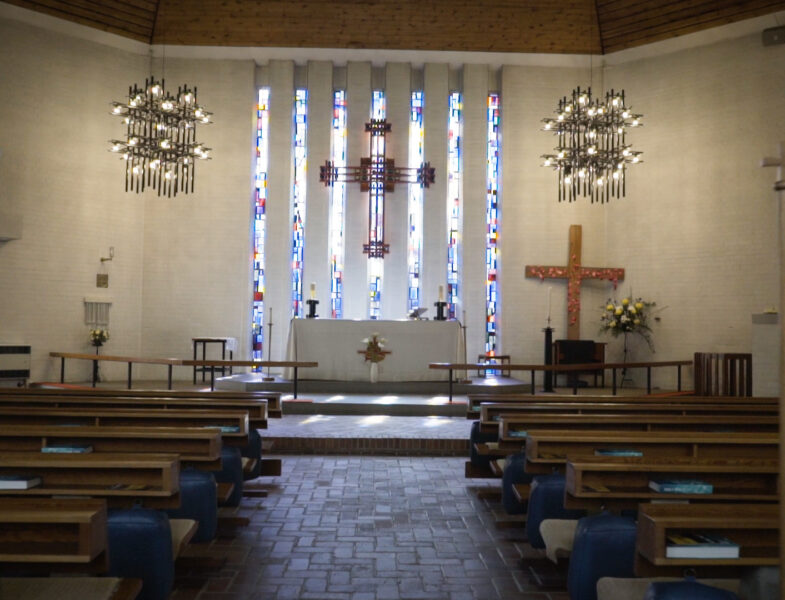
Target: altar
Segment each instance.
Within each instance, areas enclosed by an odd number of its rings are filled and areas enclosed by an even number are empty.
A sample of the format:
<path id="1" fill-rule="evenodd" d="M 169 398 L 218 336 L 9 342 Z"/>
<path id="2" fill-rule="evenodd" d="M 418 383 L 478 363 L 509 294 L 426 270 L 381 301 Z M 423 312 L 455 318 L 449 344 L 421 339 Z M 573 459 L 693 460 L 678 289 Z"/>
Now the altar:
<path id="1" fill-rule="evenodd" d="M 370 365 L 359 352 L 366 348 L 362 340 L 376 334 L 385 339 L 384 349 L 390 353 L 378 365 L 378 381 L 428 381 L 447 380 L 448 372 L 429 369 L 428 364 L 432 362 L 464 362 L 463 338 L 459 321 L 378 320 L 293 319 L 290 324 L 287 346 L 286 360 L 315 361 L 319 363 L 319 367 L 300 372 L 303 379 L 350 381 L 368 381 Z M 290 374 L 284 373 L 284 377 L 291 378 Z"/>

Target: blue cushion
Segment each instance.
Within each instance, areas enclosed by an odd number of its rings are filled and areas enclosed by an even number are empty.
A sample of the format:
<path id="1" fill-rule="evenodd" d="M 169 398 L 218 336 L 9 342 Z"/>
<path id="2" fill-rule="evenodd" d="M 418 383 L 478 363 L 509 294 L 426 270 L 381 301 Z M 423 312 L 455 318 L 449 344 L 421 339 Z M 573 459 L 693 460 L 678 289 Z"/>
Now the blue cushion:
<path id="1" fill-rule="evenodd" d="M 107 519 L 107 530 L 109 565 L 108 575 L 113 577 L 136 578 L 142 580 L 143 586 L 136 600 L 167 600 L 173 586 L 174 572 L 171 529 L 168 518 L 163 512 L 141 508 L 135 508 L 128 510 L 110 510 Z"/>
<path id="2" fill-rule="evenodd" d="M 189 467 L 182 470 L 180 474 L 180 486 L 181 504 L 179 508 L 167 510 L 166 514 L 171 518 L 192 519 L 198 522 L 199 526 L 192 540 L 196 542 L 208 542 L 214 538 L 217 530 L 217 503 L 216 482 L 212 473 Z"/>
<path id="3" fill-rule="evenodd" d="M 605 512 L 580 519 L 575 534 L 572 552 L 570 558 L 568 574 L 568 591 L 571 600 L 597 600 L 596 584 L 601 577 L 612 577 L 629 578 L 634 577 L 634 564 L 636 533 L 636 523 L 631 519 Z"/>
<path id="4" fill-rule="evenodd" d="M 532 479 L 528 508 L 526 531 L 529 543 L 535 548 L 544 549 L 545 543 L 540 533 L 540 525 L 544 519 L 579 519 L 586 514 L 584 510 L 569 510 L 564 508 L 565 484 L 565 476 L 561 474 L 556 474 L 536 476 Z"/>
<path id="5" fill-rule="evenodd" d="M 506 458 L 502 479 L 502 504 L 505 511 L 509 514 L 524 514 L 527 510 L 527 505 L 518 501 L 514 493 L 513 485 L 518 484 L 524 484 L 532 482 L 532 475 L 525 472 L 525 452 L 515 454 L 511 455 Z"/>
<path id="6" fill-rule="evenodd" d="M 221 470 L 215 473 L 215 480 L 220 483 L 234 483 L 234 488 L 228 500 L 223 505 L 234 507 L 239 506 L 243 493 L 243 473 L 241 453 L 239 448 L 233 447 L 223 447 L 221 452 L 222 466 Z"/>
<path id="7" fill-rule="evenodd" d="M 245 480 L 250 480 L 258 478 L 261 474 L 261 464 L 262 452 L 261 443 L 262 439 L 258 432 L 254 427 L 249 430 L 249 443 L 245 446 L 241 448 L 241 456 L 257 460 L 256 464 L 252 472 L 243 475 Z"/>
<path id="8" fill-rule="evenodd" d="M 700 583 L 693 580 L 687 580 L 678 582 L 655 582 L 650 584 L 645 595 L 644 600 L 738 600 L 738 596 L 732 592 Z"/>
<path id="9" fill-rule="evenodd" d="M 475 443 L 498 442 L 498 431 L 490 432 L 482 432 L 480 429 L 480 421 L 474 421 L 471 426 L 470 435 L 470 461 L 472 465 L 486 469 L 490 468 L 490 463 L 492 457 L 478 454 L 474 446 Z"/>

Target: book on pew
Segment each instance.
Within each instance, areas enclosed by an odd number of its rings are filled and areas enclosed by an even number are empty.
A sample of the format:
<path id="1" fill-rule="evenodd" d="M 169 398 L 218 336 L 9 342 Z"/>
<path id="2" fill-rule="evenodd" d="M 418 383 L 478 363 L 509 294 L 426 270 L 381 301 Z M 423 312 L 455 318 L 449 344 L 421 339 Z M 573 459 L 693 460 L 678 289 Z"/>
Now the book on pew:
<path id="1" fill-rule="evenodd" d="M 42 481 L 39 476 L 31 475 L 0 475 L 0 489 L 13 490 L 18 490 L 29 489 L 41 485 Z"/>
<path id="2" fill-rule="evenodd" d="M 672 532 L 666 536 L 666 558 L 726 559 L 740 558 L 740 546 L 725 537 L 704 532 L 687 532 L 678 534 Z"/>
<path id="3" fill-rule="evenodd" d="M 595 456 L 610 456 L 633 457 L 643 457 L 643 452 L 636 450 L 632 449 L 620 448 L 617 449 L 613 448 L 605 448 L 601 449 L 596 449 L 594 453 Z"/>
<path id="4" fill-rule="evenodd" d="M 80 454 L 93 452 L 93 448 L 91 445 L 79 444 L 59 443 L 54 445 L 42 447 L 41 451 L 44 453 L 65 454 Z"/>
<path id="5" fill-rule="evenodd" d="M 656 492 L 663 493 L 692 494 L 713 494 L 713 485 L 700 480 L 680 479 L 670 479 L 666 480 L 649 480 L 649 488 Z"/>
<path id="6" fill-rule="evenodd" d="M 526 438 L 528 435 L 527 431 L 523 430 L 512 430 L 508 431 L 508 436 L 514 438 Z"/>

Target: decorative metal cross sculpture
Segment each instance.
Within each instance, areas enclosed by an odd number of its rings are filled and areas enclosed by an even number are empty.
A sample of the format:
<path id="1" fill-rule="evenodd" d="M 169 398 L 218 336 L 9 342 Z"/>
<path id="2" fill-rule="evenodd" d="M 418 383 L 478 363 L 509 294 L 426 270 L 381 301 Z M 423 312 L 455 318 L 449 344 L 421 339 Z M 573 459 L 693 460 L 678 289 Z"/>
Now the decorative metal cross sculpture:
<path id="1" fill-rule="evenodd" d="M 580 339 L 580 302 L 581 282 L 585 279 L 611 280 L 615 289 L 619 280 L 624 280 L 624 268 L 604 268 L 580 267 L 581 255 L 582 229 L 580 225 L 571 225 L 569 231 L 569 258 L 567 267 L 547 266 L 525 266 L 525 277 L 538 277 L 541 281 L 547 278 L 568 279 L 568 300 L 567 304 L 568 316 L 568 339 L 573 340 Z"/>
<path id="2" fill-rule="evenodd" d="M 359 166 L 336 167 L 330 160 L 320 167 L 320 181 L 330 187 L 336 182 L 359 183 L 361 191 L 369 191 L 368 241 L 363 247 L 363 251 L 371 258 L 384 258 L 384 254 L 389 253 L 389 247 L 384 238 L 384 205 L 385 193 L 394 191 L 396 183 L 418 184 L 422 187 L 427 187 L 435 181 L 435 169 L 430 167 L 430 163 L 424 161 L 419 168 L 407 168 L 395 167 L 394 160 L 385 156 L 385 138 L 392 126 L 383 119 L 375 119 L 365 124 L 365 130 L 370 133 L 370 157 L 362 158 Z"/>

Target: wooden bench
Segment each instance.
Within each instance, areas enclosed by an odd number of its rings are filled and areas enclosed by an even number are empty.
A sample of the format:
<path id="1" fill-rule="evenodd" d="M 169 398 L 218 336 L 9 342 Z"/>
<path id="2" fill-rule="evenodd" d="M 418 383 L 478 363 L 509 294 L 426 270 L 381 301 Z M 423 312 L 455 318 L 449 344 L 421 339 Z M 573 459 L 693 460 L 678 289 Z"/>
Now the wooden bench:
<path id="1" fill-rule="evenodd" d="M 7 598 L 15 600 L 39 600 L 46 599 L 69 600 L 134 600 L 141 590 L 142 584 L 141 580 L 129 578 L 91 577 L 42 577 L 38 578 L 24 577 L 0 578 L 0 598 Z"/>
<path id="2" fill-rule="evenodd" d="M 0 388 L 0 403 L 14 403 L 21 400 L 27 400 L 31 402 L 45 402 L 49 400 L 55 402 L 78 404 L 87 400 L 99 404 L 102 400 L 109 404 L 121 404 L 127 401 L 129 405 L 170 407 L 175 408 L 190 406 L 197 408 L 244 408 L 248 410 L 251 424 L 258 428 L 266 428 L 266 425 L 256 425 L 269 418 L 281 418 L 281 392 L 232 392 L 216 391 L 212 392 L 192 391 L 119 390 L 98 388 L 92 389 L 88 388 L 72 390 L 39 388 L 9 389 Z"/>
<path id="3" fill-rule="evenodd" d="M 522 404 L 537 403 L 541 404 L 569 402 L 576 403 L 622 403 L 651 404 L 694 405 L 703 403 L 718 405 L 725 404 L 778 405 L 778 397 L 733 397 L 688 395 L 658 396 L 647 396 L 641 395 L 631 396 L 585 395 L 581 396 L 567 395 L 497 394 L 469 394 L 467 408 L 467 418 L 474 419 L 478 417 L 482 403 L 507 404 Z"/>
<path id="4" fill-rule="evenodd" d="M 90 454 L 62 455 L 16 452 L 1 452 L 0 457 L 0 475 L 31 475 L 39 477 L 42 481 L 40 485 L 27 489 L 17 490 L 1 489 L 0 496 L 38 497 L 69 496 L 87 496 L 105 499 L 110 507 L 129 507 L 139 502 L 150 508 L 176 508 L 180 506 L 179 487 L 180 462 L 176 455 L 134 454 Z"/>
<path id="5" fill-rule="evenodd" d="M 682 505 L 662 504 L 642 504 L 639 509 L 636 546 L 635 573 L 639 576 L 681 575 L 685 569 L 693 570 L 697 576 L 702 577 L 739 575 L 740 569 L 757 566 L 779 566 L 779 507 L 775 504 L 741 504 Z M 691 531 L 713 531 L 728 538 L 740 546 L 740 558 L 666 558 L 666 536 L 670 533 L 690 532 Z"/>
<path id="6" fill-rule="evenodd" d="M 521 445 L 530 431 L 541 429 L 586 429 L 658 431 L 760 431 L 777 432 L 779 425 L 778 415 L 746 416 L 742 419 L 737 415 L 690 415 L 634 414 L 563 414 L 541 413 L 521 416 L 503 416 L 498 422 L 500 443 L 504 442 L 508 446 L 517 442 Z"/>
<path id="7" fill-rule="evenodd" d="M 151 408 L 145 409 L 128 409 L 116 410 L 104 408 L 67 408 L 38 406 L 34 407 L 16 407 L 0 406 L 0 424 L 7 425 L 86 425 L 154 427 L 197 427 L 217 429 L 221 432 L 223 443 L 230 445 L 247 445 L 249 426 L 247 412 L 241 410 L 223 411 L 200 410 L 178 411 Z"/>
<path id="8" fill-rule="evenodd" d="M 51 425 L 0 425 L 0 452 L 40 452 L 47 448 L 69 445 L 88 446 L 93 453 L 134 453 L 177 454 L 182 464 L 212 471 L 221 469 L 221 433 L 215 430 L 199 428 L 74 426 L 70 427 Z"/>
<path id="9" fill-rule="evenodd" d="M 739 459 L 656 458 L 605 456 L 572 456 L 567 459 L 565 507 L 595 510 L 603 507 L 616 510 L 637 508 L 639 503 L 663 500 L 678 500 L 700 503 L 743 502 L 778 502 L 779 464 L 777 460 Z M 658 479 L 676 479 L 699 480 L 713 485 L 713 492 L 709 494 L 660 493 L 649 488 L 649 481 Z"/>
<path id="10" fill-rule="evenodd" d="M 593 456 L 597 450 L 634 450 L 642 452 L 644 458 L 659 458 L 688 457 L 714 459 L 737 458 L 760 459 L 777 459 L 779 455 L 779 434 L 764 432 L 755 433 L 735 432 L 722 433 L 712 432 L 651 432 L 542 430 L 531 433 L 526 440 L 526 471 L 534 473 L 550 473 L 556 471 L 564 471 L 568 456 Z"/>
<path id="11" fill-rule="evenodd" d="M 107 508 L 105 499 L 68 499 L 0 497 L 0 569 L 7 571 L 20 564 L 32 564 L 56 567 L 60 570 L 77 570 L 84 573 L 103 573 L 108 569 L 107 548 Z"/>

